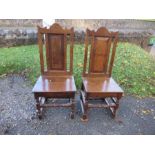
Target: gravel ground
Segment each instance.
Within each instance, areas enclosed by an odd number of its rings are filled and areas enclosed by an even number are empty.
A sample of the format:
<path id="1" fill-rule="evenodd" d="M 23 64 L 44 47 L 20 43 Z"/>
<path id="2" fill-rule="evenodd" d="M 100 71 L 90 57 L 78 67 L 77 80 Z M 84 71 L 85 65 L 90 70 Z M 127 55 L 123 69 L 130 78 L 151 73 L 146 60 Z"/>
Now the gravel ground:
<path id="1" fill-rule="evenodd" d="M 89 111 L 89 121 L 86 123 L 80 121 L 80 112 L 79 97 L 78 93 L 76 97 L 77 103 L 77 114 L 74 120 L 69 119 L 69 109 L 65 109 L 61 108 L 57 109 L 50 109 L 45 111 L 43 120 L 38 120 L 35 114 L 35 103 L 32 92 L 31 94 L 32 87 L 27 80 L 22 77 L 18 75 L 8 75 L 10 76 L 0 78 L 0 135 L 7 134 L 11 135 L 15 134 L 33 135 L 39 134 L 44 135 L 70 135 L 72 134 L 77 135 L 81 135 L 85 134 L 90 135 L 109 134 L 107 135 L 120 134 L 135 134 L 133 135 L 142 134 L 155 134 L 155 99 L 153 98 L 138 99 L 134 97 L 130 96 L 126 96 L 122 98 L 120 108 L 118 114 L 118 120 L 113 120 L 108 109 L 94 109 Z"/>

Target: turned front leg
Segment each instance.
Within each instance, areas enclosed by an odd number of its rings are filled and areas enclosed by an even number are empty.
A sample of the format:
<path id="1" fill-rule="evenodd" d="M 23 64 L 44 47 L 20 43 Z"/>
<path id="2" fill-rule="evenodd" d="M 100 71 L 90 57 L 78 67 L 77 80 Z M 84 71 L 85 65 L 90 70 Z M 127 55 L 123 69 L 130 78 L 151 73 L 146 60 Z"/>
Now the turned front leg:
<path id="1" fill-rule="evenodd" d="M 88 121 L 88 101 L 86 101 L 83 103 L 84 107 L 84 112 L 82 117 L 83 119 L 83 121 Z"/>
<path id="2" fill-rule="evenodd" d="M 36 105 L 36 113 L 39 119 L 42 119 L 42 113 L 40 101 L 38 96 L 35 95 Z"/>
<path id="3" fill-rule="evenodd" d="M 115 103 L 115 107 L 113 109 L 113 117 L 116 118 L 119 106 L 119 101 L 121 97 L 122 96 L 117 96 L 116 101 L 114 98 L 113 100 Z"/>
<path id="4" fill-rule="evenodd" d="M 72 98 L 70 98 L 71 109 L 70 118 L 73 119 L 74 119 L 75 115 L 75 100 Z"/>
<path id="5" fill-rule="evenodd" d="M 81 121 L 86 122 L 84 121 L 88 121 L 87 115 L 88 107 L 88 102 L 85 97 L 85 93 L 82 91 L 80 91 L 81 107 L 82 109 L 82 114 Z"/>

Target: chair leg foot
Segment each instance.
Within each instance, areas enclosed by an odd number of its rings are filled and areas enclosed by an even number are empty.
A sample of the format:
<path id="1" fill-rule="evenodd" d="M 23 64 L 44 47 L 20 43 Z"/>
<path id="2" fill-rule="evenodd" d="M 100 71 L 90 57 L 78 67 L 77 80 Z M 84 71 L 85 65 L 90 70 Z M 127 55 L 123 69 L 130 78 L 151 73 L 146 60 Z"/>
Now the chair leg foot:
<path id="1" fill-rule="evenodd" d="M 112 114 L 113 119 L 114 119 L 118 116 L 117 115 L 118 108 L 114 108 L 114 110 Z"/>
<path id="2" fill-rule="evenodd" d="M 42 109 L 40 107 L 39 109 L 37 104 L 37 108 L 36 113 L 37 117 L 41 120 L 43 118 L 42 113 Z"/>
<path id="3" fill-rule="evenodd" d="M 87 122 L 88 120 L 87 112 L 88 110 L 88 101 L 86 101 L 85 96 L 83 90 L 82 92 L 81 90 L 80 95 L 81 102 L 80 102 L 82 110 L 82 114 L 81 121 L 83 122 Z"/>
<path id="4" fill-rule="evenodd" d="M 70 99 L 71 107 L 70 118 L 73 119 L 75 118 L 75 104 L 74 99 Z"/>
<path id="5" fill-rule="evenodd" d="M 113 119 L 115 119 L 116 118 L 119 106 L 119 99 L 117 99 L 115 104 L 117 105 L 113 108 L 112 115 Z"/>
<path id="6" fill-rule="evenodd" d="M 36 99 L 36 114 L 41 121 L 42 118 L 42 110 L 43 110 L 40 104 L 39 97 L 34 98 Z"/>
<path id="7" fill-rule="evenodd" d="M 70 118 L 73 119 L 75 118 L 75 114 L 72 112 L 70 112 Z"/>
<path id="8" fill-rule="evenodd" d="M 115 119 L 116 118 L 116 114 L 112 113 L 112 118 Z"/>
<path id="9" fill-rule="evenodd" d="M 88 122 L 88 118 L 86 114 L 83 114 L 81 118 L 81 121 L 84 122 Z"/>
<path id="10" fill-rule="evenodd" d="M 38 113 L 38 117 L 40 121 L 42 118 L 43 118 L 41 114 L 40 116 Z"/>
<path id="11" fill-rule="evenodd" d="M 49 101 L 48 100 L 48 98 L 45 98 L 45 102 Z"/>

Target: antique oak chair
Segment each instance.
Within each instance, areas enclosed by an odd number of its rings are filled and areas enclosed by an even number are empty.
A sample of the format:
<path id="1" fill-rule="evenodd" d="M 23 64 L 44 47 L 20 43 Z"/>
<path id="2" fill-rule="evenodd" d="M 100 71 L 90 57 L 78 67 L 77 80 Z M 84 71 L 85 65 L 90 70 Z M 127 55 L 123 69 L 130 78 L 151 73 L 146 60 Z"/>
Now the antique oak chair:
<path id="1" fill-rule="evenodd" d="M 40 59 L 41 71 L 41 75 L 38 79 L 32 91 L 34 93 L 35 101 L 36 99 L 36 104 L 37 114 L 40 120 L 42 117 L 42 112 L 44 108 L 59 107 L 66 107 L 71 108 L 70 118 L 74 119 L 75 105 L 74 98 L 76 90 L 75 82 L 74 81 L 74 77 L 72 76 L 73 68 L 73 42 L 74 32 L 73 28 L 69 29 L 63 29 L 59 24 L 55 23 L 49 29 L 45 27 L 46 28 L 42 28 L 38 26 L 38 39 L 39 47 Z M 54 100 L 50 103 L 46 101 L 50 98 L 52 98 L 56 99 L 60 98 L 64 99 L 64 98 L 68 100 L 68 103 L 53 103 Z M 68 41 L 70 46 L 69 54 L 67 54 L 67 45 Z M 68 64 L 69 64 L 67 68 L 67 55 L 69 55 L 69 59 Z M 45 53 L 43 52 L 44 50 L 44 44 L 45 46 Z"/>
<path id="2" fill-rule="evenodd" d="M 81 121 L 87 121 L 88 119 L 87 113 L 89 108 L 108 108 L 111 110 L 112 114 L 115 118 L 116 112 L 119 106 L 119 101 L 123 94 L 123 91 L 114 80 L 111 76 L 112 72 L 112 68 L 113 66 L 116 48 L 116 46 L 118 38 L 118 32 L 109 32 L 105 27 L 101 27 L 96 31 L 87 29 L 85 39 L 85 47 L 84 60 L 84 64 L 82 80 L 82 86 L 80 95 L 81 99 L 82 115 Z M 94 100 L 96 99 L 100 101 L 99 103 L 95 103 L 93 104 L 89 101 Z M 88 50 L 90 46 L 90 51 L 88 51 Z"/>

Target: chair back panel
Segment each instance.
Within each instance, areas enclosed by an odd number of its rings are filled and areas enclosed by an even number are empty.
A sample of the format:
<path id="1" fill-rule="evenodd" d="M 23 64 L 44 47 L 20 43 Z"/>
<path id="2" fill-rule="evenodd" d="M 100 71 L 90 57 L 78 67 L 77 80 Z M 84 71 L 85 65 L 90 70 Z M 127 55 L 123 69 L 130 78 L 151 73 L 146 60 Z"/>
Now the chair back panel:
<path id="1" fill-rule="evenodd" d="M 91 52 L 92 56 L 90 57 L 92 58 L 91 61 L 90 72 L 95 73 L 106 72 L 107 60 L 108 55 L 109 51 L 108 52 L 109 48 L 109 38 L 107 38 L 95 37 L 94 40 L 94 47 Z"/>
<path id="2" fill-rule="evenodd" d="M 42 28 L 38 26 L 38 38 L 40 57 L 41 73 L 45 75 L 71 75 L 73 71 L 73 42 L 74 32 L 73 28 L 69 29 L 63 29 L 59 24 L 55 23 L 49 28 L 43 27 L 45 28 Z M 70 53 L 70 57 L 68 57 L 69 61 L 69 68 L 67 71 L 67 38 L 69 38 L 69 43 L 70 47 L 69 51 Z M 45 45 L 45 49 L 46 53 L 44 56 L 43 49 L 43 45 Z M 46 64 L 44 64 L 44 63 L 46 59 Z M 46 58 L 43 57 L 46 56 Z"/>
<path id="3" fill-rule="evenodd" d="M 118 36 L 118 32 L 109 32 L 105 27 L 101 27 L 95 32 L 93 29 L 92 31 L 88 29 L 87 30 L 85 40 L 85 48 L 84 65 L 83 76 L 102 76 L 104 75 L 109 77 L 111 76 L 112 68 L 114 60 L 115 53 Z M 91 46 L 90 48 L 90 52 L 88 52 L 88 48 L 89 44 Z M 88 66 L 88 68 L 86 67 Z M 87 64 L 88 62 L 88 65 Z"/>
<path id="4" fill-rule="evenodd" d="M 48 37 L 46 38 L 48 43 L 48 49 L 45 50 L 48 50 L 47 61 L 47 65 L 49 65 L 48 68 L 50 70 L 65 70 L 65 54 L 66 54 L 65 52 L 66 50 L 64 46 L 64 35 L 57 34 L 59 35 L 48 34 Z"/>

